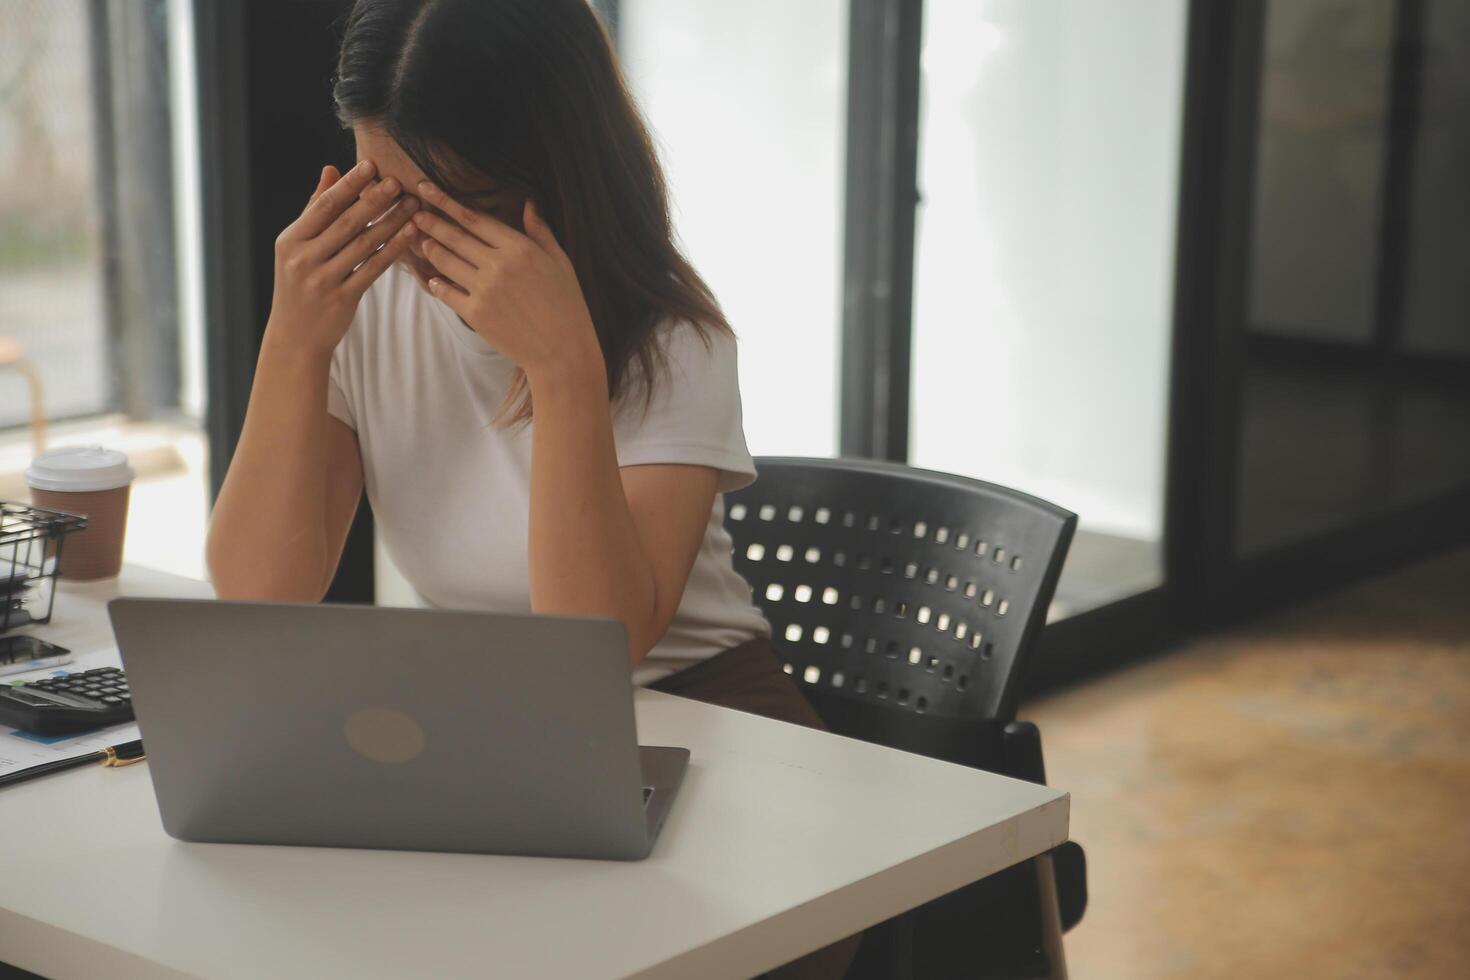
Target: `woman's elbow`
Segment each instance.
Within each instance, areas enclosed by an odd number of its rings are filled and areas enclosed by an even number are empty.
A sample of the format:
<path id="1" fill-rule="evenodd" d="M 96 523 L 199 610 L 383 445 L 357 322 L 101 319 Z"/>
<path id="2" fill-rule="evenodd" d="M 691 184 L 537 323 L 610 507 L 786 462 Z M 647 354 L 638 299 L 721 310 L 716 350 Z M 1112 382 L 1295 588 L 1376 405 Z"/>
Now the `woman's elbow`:
<path id="1" fill-rule="evenodd" d="M 206 566 L 216 594 L 221 600 L 319 603 L 325 594 L 330 580 L 322 575 L 302 574 L 304 566 L 282 567 L 280 563 L 253 561 L 239 549 L 229 547 L 227 543 L 211 534 L 206 544 Z"/>
<path id="2" fill-rule="evenodd" d="M 663 639 L 671 625 L 672 615 L 662 610 L 656 610 L 652 615 L 638 623 L 624 623 L 627 634 L 630 663 L 635 666 L 644 660 Z"/>

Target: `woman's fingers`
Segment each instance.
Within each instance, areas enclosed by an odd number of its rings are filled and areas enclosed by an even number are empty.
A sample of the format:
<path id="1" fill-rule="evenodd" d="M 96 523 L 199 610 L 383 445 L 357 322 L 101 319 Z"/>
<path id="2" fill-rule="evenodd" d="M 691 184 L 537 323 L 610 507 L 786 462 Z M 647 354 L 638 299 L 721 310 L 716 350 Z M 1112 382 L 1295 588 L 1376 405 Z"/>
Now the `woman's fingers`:
<path id="1" fill-rule="evenodd" d="M 316 199 L 344 177 L 342 172 L 329 163 L 322 167 L 322 176 L 316 184 L 316 190 L 312 192 L 312 198 L 307 202 L 307 206 L 311 206 L 316 203 Z"/>
<path id="2" fill-rule="evenodd" d="M 346 279 L 354 269 L 371 258 L 380 247 L 392 240 L 396 233 L 407 224 L 419 205 L 415 198 L 407 197 L 402 199 L 385 214 L 344 246 L 325 263 L 328 282 L 339 282 Z"/>
<path id="3" fill-rule="evenodd" d="M 362 192 L 357 202 L 344 211 L 306 246 L 309 252 L 320 261 L 325 262 L 351 242 L 374 221 L 384 216 L 399 198 L 402 188 L 396 178 L 390 177 L 371 185 Z"/>
<path id="4" fill-rule="evenodd" d="M 417 228 L 409 221 L 399 226 L 396 232 L 379 248 L 347 276 L 343 286 L 359 297 L 398 259 L 419 236 Z"/>
<path id="5" fill-rule="evenodd" d="M 309 199 L 308 206 L 313 203 L 329 188 L 342 177 L 335 167 L 329 164 L 324 167 L 321 173 L 318 184 Z"/>
<path id="6" fill-rule="evenodd" d="M 478 269 L 436 238 L 427 238 L 420 242 L 420 252 L 438 271 L 456 282 L 464 284 L 472 282 L 477 273 Z"/>
<path id="7" fill-rule="evenodd" d="M 420 197 L 427 203 L 443 212 L 460 225 L 471 232 L 492 247 L 504 247 L 524 238 L 520 233 L 489 215 L 469 208 L 459 203 L 430 181 L 421 181 L 417 188 Z"/>
<path id="8" fill-rule="evenodd" d="M 344 211 L 351 207 L 371 182 L 375 173 L 375 166 L 366 160 L 359 163 L 313 200 L 287 232 L 290 237 L 302 240 L 313 238 L 324 230 Z"/>
<path id="9" fill-rule="evenodd" d="M 523 223 L 527 236 L 544 251 L 555 257 L 564 258 L 566 257 L 554 233 L 542 216 L 539 209 L 531 198 L 527 198 L 523 211 Z"/>
<path id="10" fill-rule="evenodd" d="M 468 293 L 451 281 L 443 277 L 434 277 L 429 280 L 427 287 L 430 293 L 443 301 L 463 319 L 468 323 L 473 316 L 470 306 L 470 298 Z"/>
<path id="11" fill-rule="evenodd" d="M 446 247 L 472 266 L 480 268 L 493 259 L 493 248 L 474 235 L 450 221 L 424 210 L 419 212 L 414 218 L 414 222 L 429 239 Z"/>

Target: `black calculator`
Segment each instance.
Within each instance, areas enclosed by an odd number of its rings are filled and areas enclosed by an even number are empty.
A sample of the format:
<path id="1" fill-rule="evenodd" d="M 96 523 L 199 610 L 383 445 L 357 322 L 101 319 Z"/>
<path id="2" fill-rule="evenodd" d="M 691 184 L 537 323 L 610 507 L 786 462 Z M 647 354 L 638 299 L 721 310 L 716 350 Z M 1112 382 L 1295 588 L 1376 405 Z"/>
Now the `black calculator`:
<path id="1" fill-rule="evenodd" d="M 0 724 L 39 735 L 61 735 L 86 731 L 132 720 L 134 716 L 130 692 L 124 672 L 117 667 L 103 667 L 16 685 L 0 685 Z"/>

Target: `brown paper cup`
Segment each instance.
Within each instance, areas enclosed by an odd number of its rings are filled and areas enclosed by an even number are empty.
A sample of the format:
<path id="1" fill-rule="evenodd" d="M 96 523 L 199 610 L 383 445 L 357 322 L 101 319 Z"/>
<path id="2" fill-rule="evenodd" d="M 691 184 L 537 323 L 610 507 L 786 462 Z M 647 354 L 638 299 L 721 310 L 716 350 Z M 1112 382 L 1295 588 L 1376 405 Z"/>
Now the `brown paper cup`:
<path id="1" fill-rule="evenodd" d="M 68 492 L 30 488 L 32 502 L 35 506 L 86 516 L 89 524 L 85 529 L 67 534 L 63 540 L 59 575 L 74 582 L 116 577 L 121 570 L 131 485 L 106 490 L 85 492 Z"/>

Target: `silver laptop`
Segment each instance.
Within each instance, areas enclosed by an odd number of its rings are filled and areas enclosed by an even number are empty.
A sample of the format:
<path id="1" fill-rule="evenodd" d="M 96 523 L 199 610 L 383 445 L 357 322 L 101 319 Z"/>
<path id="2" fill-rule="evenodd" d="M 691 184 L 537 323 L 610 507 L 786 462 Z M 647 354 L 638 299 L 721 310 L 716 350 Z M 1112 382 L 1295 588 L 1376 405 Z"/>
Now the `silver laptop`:
<path id="1" fill-rule="evenodd" d="M 351 607 L 118 598 L 109 604 L 164 827 L 174 838 L 195 841 L 352 847 L 618 859 L 641 859 L 649 853 L 688 765 L 687 749 L 638 746 L 624 627 L 609 619 Z"/>

